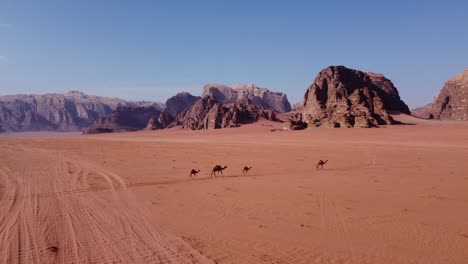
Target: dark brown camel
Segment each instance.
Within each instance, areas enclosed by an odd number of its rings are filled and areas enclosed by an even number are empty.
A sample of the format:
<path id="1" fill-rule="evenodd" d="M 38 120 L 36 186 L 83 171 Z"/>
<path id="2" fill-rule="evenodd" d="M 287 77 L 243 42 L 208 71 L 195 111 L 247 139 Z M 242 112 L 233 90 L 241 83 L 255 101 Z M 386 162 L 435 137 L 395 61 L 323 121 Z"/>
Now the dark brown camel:
<path id="1" fill-rule="evenodd" d="M 316 165 L 316 169 L 322 168 L 323 170 L 323 166 L 328 162 L 328 160 L 322 161 L 324 160 L 319 160 Z"/>
<path id="2" fill-rule="evenodd" d="M 252 168 L 252 166 L 249 167 L 245 166 L 242 172 L 242 174 L 248 174 L 248 173 Z"/>
<path id="3" fill-rule="evenodd" d="M 192 169 L 189 175 L 190 179 L 191 178 L 195 176 L 196 178 L 197 174 L 201 171 L 199 170 Z"/>
<path id="4" fill-rule="evenodd" d="M 223 169 L 224 171 L 227 167 L 228 166 L 221 167 L 220 165 L 216 165 L 213 169 L 211 173 L 211 176 L 215 175 L 213 176 L 217 177 L 216 173 L 219 172 L 220 172 L 223 177 Z"/>

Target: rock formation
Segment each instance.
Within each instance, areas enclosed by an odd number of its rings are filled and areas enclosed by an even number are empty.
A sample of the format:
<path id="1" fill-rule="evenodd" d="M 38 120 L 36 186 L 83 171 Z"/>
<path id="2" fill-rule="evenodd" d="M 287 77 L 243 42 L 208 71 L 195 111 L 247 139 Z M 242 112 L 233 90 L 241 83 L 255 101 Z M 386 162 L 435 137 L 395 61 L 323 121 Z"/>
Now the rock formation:
<path id="1" fill-rule="evenodd" d="M 376 127 L 380 125 L 393 124 L 395 122 L 389 114 L 393 112 L 397 112 L 409 114 L 410 112 L 407 106 L 400 98 L 397 90 L 393 85 L 391 81 L 380 74 L 378 74 L 349 69 L 343 66 L 331 66 L 321 71 L 307 91 L 304 98 L 304 103 L 302 113 L 302 121 L 308 124 L 309 127 L 314 126 L 337 127 Z"/>
<path id="2" fill-rule="evenodd" d="M 97 121 L 83 133 L 87 134 L 96 134 L 100 133 L 123 132 L 134 131 L 141 130 L 146 127 L 149 120 L 160 112 L 153 107 L 119 107 L 110 114 L 110 115 L 103 117 Z"/>
<path id="3" fill-rule="evenodd" d="M 233 127 L 237 127 L 241 125 L 255 122 L 262 118 L 270 120 L 276 120 L 274 111 L 270 109 L 265 109 L 256 105 L 250 99 L 244 99 L 234 103 L 221 103 L 211 96 L 207 96 L 201 99 L 200 99 L 189 109 L 177 117 L 175 124 L 180 126 L 185 129 L 197 130 L 208 129 L 213 129 Z"/>
<path id="4" fill-rule="evenodd" d="M 458 75 L 446 82 L 443 88 L 440 92 L 435 98 L 433 107 L 432 111 L 435 119 L 450 120 L 468 120 L 468 67 L 462 73 Z"/>
<path id="5" fill-rule="evenodd" d="M 200 97 L 192 95 L 186 92 L 182 92 L 170 98 L 166 102 L 164 111 L 156 116 L 152 117 L 148 123 L 146 128 L 149 130 L 153 130 L 165 128 L 169 127 L 173 122 L 177 116 L 194 105 L 194 104 Z"/>
<path id="6" fill-rule="evenodd" d="M 411 114 L 416 117 L 426 119 L 433 119 L 432 109 L 433 107 L 433 103 L 429 103 L 429 104 L 411 110 Z"/>
<path id="7" fill-rule="evenodd" d="M 249 99 L 256 105 L 265 108 L 273 109 L 275 111 L 281 113 L 287 112 L 291 110 L 291 106 L 287 98 L 286 94 L 278 92 L 272 92 L 267 89 L 258 87 L 253 84 L 247 85 L 235 85 L 231 87 L 219 84 L 209 84 L 204 86 L 203 91 L 203 97 L 210 96 L 214 98 L 221 103 L 228 103 L 237 102 L 244 99 Z"/>
<path id="8" fill-rule="evenodd" d="M 166 107 L 164 111 L 167 115 L 174 117 L 178 116 L 180 114 L 189 108 L 193 106 L 196 101 L 201 98 L 198 96 L 194 96 L 189 93 L 185 92 L 182 92 L 168 99 L 165 103 Z"/>
<path id="9" fill-rule="evenodd" d="M 292 107 L 292 111 L 301 111 L 303 110 L 304 102 L 302 101 L 300 102 L 294 103 Z"/>
<path id="10" fill-rule="evenodd" d="M 0 96 L 0 124 L 1 130 L 13 132 L 16 131 L 80 131 L 94 123 L 97 120 L 109 114 L 119 106 L 150 106 L 154 108 L 162 108 L 163 104 L 147 102 L 128 102 L 121 99 L 95 96 L 86 94 L 79 92 L 74 91 L 63 94 L 23 95 Z"/>

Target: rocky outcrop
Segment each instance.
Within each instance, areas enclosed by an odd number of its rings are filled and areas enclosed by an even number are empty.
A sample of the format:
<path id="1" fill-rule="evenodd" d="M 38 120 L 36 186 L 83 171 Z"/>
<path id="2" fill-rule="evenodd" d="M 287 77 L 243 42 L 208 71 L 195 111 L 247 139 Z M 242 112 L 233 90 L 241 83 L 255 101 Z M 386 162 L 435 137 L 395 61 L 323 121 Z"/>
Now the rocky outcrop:
<path id="1" fill-rule="evenodd" d="M 331 66 L 321 71 L 307 91 L 304 98 L 304 103 L 302 113 L 302 121 L 308 124 L 309 127 L 319 126 L 332 127 L 374 127 L 396 123 L 389 114 L 395 112 L 409 114 L 410 112 L 407 106 L 400 98 L 397 90 L 389 79 L 380 74 L 378 74 L 349 69 L 343 66 Z"/>
<path id="2" fill-rule="evenodd" d="M 151 130 L 155 130 L 169 127 L 175 120 L 177 116 L 188 109 L 194 105 L 196 101 L 200 99 L 200 97 L 191 95 L 191 94 L 186 92 L 182 92 L 168 99 L 165 104 L 165 108 L 163 112 L 159 115 L 152 117 L 148 123 L 146 129 Z"/>
<path id="3" fill-rule="evenodd" d="M 154 108 L 162 108 L 163 104 L 148 102 L 128 102 L 121 99 L 95 96 L 86 94 L 79 92 L 74 91 L 63 94 L 23 95 L 0 96 L 0 126 L 2 130 L 7 132 L 24 131 L 80 131 L 89 126 L 102 117 L 108 115 L 119 106 L 150 106 Z"/>
<path id="4" fill-rule="evenodd" d="M 194 105 L 194 103 L 201 97 L 197 96 L 194 96 L 189 93 L 185 92 L 181 92 L 170 98 L 165 103 L 166 107 L 164 111 L 166 114 L 175 118 L 177 116 Z"/>
<path id="5" fill-rule="evenodd" d="M 301 111 L 303 110 L 304 102 L 302 101 L 300 102 L 296 102 L 298 103 L 293 104 L 292 109 L 292 111 Z"/>
<path id="6" fill-rule="evenodd" d="M 429 103 L 429 104 L 411 110 L 411 115 L 412 115 L 419 118 L 428 119 L 433 119 L 433 112 L 432 114 L 433 103 Z"/>
<path id="7" fill-rule="evenodd" d="M 276 120 L 274 111 L 270 109 L 265 109 L 256 105 L 251 100 L 246 99 L 233 103 L 219 103 L 214 97 L 206 96 L 195 103 L 192 107 L 182 114 L 177 117 L 175 124 L 185 129 L 195 130 L 237 127 L 243 124 L 247 124 L 255 122 L 262 118 L 270 120 Z"/>
<path id="8" fill-rule="evenodd" d="M 272 92 L 267 89 L 258 87 L 254 84 L 246 85 L 235 85 L 231 87 L 220 84 L 209 84 L 204 86 L 203 91 L 203 97 L 210 96 L 214 98 L 221 103 L 230 103 L 237 102 L 244 99 L 249 99 L 256 105 L 265 108 L 273 109 L 275 111 L 281 113 L 287 112 L 291 110 L 291 106 L 287 98 L 286 94 L 278 92 Z"/>
<path id="9" fill-rule="evenodd" d="M 151 117 L 147 124 L 146 129 L 147 130 L 157 130 L 171 127 L 175 120 L 175 118 L 171 116 L 164 112 L 162 112 L 162 113 L 156 116 Z"/>
<path id="10" fill-rule="evenodd" d="M 96 134 L 101 133 L 122 132 L 135 131 L 144 129 L 146 127 L 149 120 L 160 112 L 153 107 L 119 107 L 109 115 L 100 119 L 94 123 L 91 127 L 84 131 L 84 134 Z"/>
<path id="11" fill-rule="evenodd" d="M 443 88 L 440 92 L 435 98 L 433 107 L 432 112 L 435 119 L 448 120 L 468 120 L 468 68 L 466 68 L 465 71 L 446 82 Z"/>

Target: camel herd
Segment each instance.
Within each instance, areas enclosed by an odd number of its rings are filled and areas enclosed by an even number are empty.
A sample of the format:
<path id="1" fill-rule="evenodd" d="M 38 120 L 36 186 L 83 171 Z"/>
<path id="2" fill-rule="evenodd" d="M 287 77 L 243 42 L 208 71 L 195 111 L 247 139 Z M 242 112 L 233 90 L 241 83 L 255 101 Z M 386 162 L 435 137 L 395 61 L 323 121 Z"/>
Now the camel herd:
<path id="1" fill-rule="evenodd" d="M 222 177 L 223 175 L 224 177 L 223 172 L 224 170 L 228 168 L 227 166 L 221 167 L 223 166 L 217 165 L 212 169 L 212 171 L 210 175 L 212 177 L 218 177 L 220 173 Z M 329 160 L 322 161 L 324 160 L 319 160 L 316 165 L 316 168 L 317 170 L 321 168 L 323 169 L 323 167 L 328 161 Z M 197 169 L 192 169 L 189 175 L 189 178 L 197 177 L 197 175 L 200 171 L 200 169 L 196 170 Z M 252 168 L 252 166 L 244 166 L 242 173 L 244 175 L 249 173 L 249 172 Z"/>

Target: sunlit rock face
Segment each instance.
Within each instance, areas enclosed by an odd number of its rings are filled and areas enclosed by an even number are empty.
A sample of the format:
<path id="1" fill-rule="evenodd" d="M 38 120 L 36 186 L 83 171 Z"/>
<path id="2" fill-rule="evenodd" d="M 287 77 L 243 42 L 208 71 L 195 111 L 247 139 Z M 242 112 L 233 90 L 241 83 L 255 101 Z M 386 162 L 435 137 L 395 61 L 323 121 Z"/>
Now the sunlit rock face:
<path id="1" fill-rule="evenodd" d="M 435 119 L 448 120 L 468 120 L 468 68 L 466 68 L 465 71 L 454 77 L 445 83 L 444 87 L 440 92 L 435 98 L 434 103 L 432 110 L 432 113 Z"/>
<path id="2" fill-rule="evenodd" d="M 389 113 L 395 112 L 409 114 L 410 112 L 407 106 L 401 99 L 396 88 L 391 81 L 380 74 L 358 71 L 360 70 L 349 69 L 343 66 L 331 66 L 321 71 L 307 91 L 304 97 L 304 102 L 302 112 L 302 121 L 308 124 L 309 127 L 323 126 L 326 127 L 376 127 L 395 123 Z"/>

